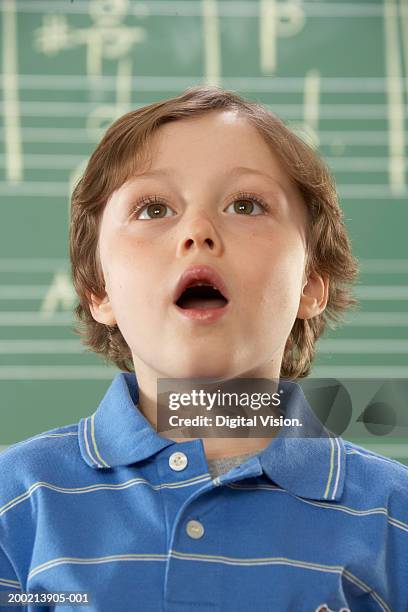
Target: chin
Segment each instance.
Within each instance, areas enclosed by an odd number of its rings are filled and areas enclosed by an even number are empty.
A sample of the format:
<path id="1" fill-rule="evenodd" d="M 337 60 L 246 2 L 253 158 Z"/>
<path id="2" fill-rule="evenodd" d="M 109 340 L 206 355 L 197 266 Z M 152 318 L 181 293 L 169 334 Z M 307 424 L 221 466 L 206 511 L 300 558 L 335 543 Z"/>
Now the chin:
<path id="1" fill-rule="evenodd" d="M 221 362 L 217 363 L 217 360 L 212 359 L 209 357 L 208 359 L 202 354 L 199 360 L 188 363 L 187 360 L 183 365 L 179 362 L 177 370 L 180 371 L 178 375 L 173 377 L 182 378 L 207 378 L 224 379 L 232 377 L 233 373 L 231 369 L 231 363 L 225 363 Z"/>

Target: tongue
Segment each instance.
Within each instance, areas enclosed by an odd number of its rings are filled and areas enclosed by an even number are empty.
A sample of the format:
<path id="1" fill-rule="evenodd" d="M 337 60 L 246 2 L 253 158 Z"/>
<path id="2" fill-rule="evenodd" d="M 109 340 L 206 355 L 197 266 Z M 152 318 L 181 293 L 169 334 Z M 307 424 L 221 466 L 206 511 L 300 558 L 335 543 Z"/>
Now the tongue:
<path id="1" fill-rule="evenodd" d="M 188 309 L 213 309 L 222 307 L 226 304 L 226 300 L 221 298 L 209 298 L 207 299 L 203 298 L 187 297 L 181 300 L 179 304 L 181 308 Z"/>

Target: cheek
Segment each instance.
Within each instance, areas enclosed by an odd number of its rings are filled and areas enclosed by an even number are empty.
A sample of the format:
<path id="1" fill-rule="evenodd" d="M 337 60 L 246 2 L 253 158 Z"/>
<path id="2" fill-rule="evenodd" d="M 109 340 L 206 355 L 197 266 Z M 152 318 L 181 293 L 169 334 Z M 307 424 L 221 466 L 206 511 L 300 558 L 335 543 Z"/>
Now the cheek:
<path id="1" fill-rule="evenodd" d="M 109 263 L 107 278 L 107 288 L 114 311 L 126 318 L 135 320 L 143 315 L 143 319 L 155 317 L 158 302 L 163 291 L 163 269 L 159 266 L 154 266 L 152 258 L 142 258 L 134 248 L 130 249 L 123 245 L 115 253 Z"/>
<path id="2" fill-rule="evenodd" d="M 290 316 L 293 309 L 298 307 L 302 285 L 303 272 L 305 261 L 305 256 L 303 248 L 291 249 L 287 249 L 284 245 L 276 244 L 276 248 L 265 256 L 261 264 L 254 268 L 254 294 L 258 293 L 259 304 L 280 312 L 284 317 L 286 313 Z M 258 292 L 255 290 L 258 286 Z"/>

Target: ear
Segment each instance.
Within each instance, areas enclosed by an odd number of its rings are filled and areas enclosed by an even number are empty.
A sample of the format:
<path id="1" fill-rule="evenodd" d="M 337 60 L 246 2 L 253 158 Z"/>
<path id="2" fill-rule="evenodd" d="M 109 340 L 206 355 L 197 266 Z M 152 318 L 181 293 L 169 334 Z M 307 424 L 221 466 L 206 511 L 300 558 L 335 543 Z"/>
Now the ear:
<path id="1" fill-rule="evenodd" d="M 310 319 L 322 313 L 327 305 L 329 286 L 329 278 L 327 274 L 311 273 L 308 279 L 304 282 L 297 315 L 297 318 L 304 319 Z"/>
<path id="2" fill-rule="evenodd" d="M 113 326 L 117 323 L 109 298 L 106 293 L 104 298 L 100 298 L 92 294 L 90 300 L 89 305 L 93 318 L 97 321 L 106 325 Z"/>

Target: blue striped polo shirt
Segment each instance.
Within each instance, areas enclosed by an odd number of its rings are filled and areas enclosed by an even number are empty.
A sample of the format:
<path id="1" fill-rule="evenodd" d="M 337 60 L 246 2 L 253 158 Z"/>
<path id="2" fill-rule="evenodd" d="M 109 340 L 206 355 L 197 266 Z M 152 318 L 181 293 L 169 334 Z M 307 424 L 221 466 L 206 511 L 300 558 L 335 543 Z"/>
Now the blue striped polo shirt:
<path id="1" fill-rule="evenodd" d="M 408 610 L 408 468 L 400 463 L 367 450 L 329 432 L 321 438 L 285 435 L 283 428 L 265 449 L 213 480 L 209 473 L 202 439 L 172 441 L 159 435 L 138 408 L 138 384 L 134 373 L 121 372 L 116 375 L 96 411 L 76 424 L 56 428 L 9 447 L 0 457 L 0 591 L 88 592 L 90 604 L 71 606 L 73 610 L 100 612 L 180 612 L 194 610 L 202 612 L 293 611 L 297 612 L 334 611 L 371 612 Z M 285 415 L 309 418 L 312 411 L 299 385 L 294 385 Z M 26 606 L 15 610 L 51 610 L 55 608 Z"/>

